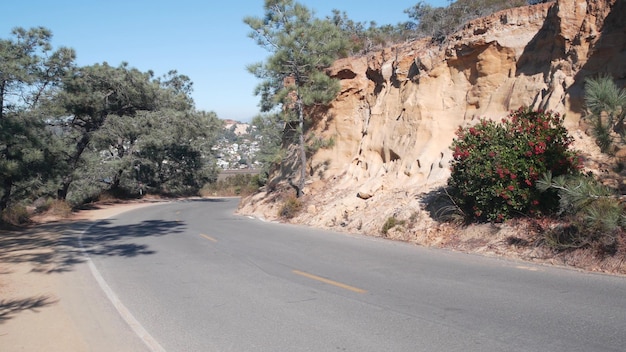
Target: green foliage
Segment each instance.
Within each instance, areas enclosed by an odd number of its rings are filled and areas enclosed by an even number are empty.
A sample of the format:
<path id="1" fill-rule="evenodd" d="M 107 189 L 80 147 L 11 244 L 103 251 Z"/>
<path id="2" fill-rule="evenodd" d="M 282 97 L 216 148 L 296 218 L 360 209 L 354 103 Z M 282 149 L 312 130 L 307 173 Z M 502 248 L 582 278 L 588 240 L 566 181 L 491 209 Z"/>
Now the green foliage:
<path id="1" fill-rule="evenodd" d="M 72 202 L 80 202 L 106 190 L 115 194 L 138 195 L 147 190 L 159 193 L 182 195 L 194 194 L 209 180 L 215 179 L 216 173 L 211 150 L 219 126 L 217 116 L 213 113 L 197 112 L 192 110 L 191 85 L 188 78 L 173 71 L 161 78 L 154 79 L 151 72 L 140 72 L 124 63 L 118 67 L 112 67 L 105 64 L 79 68 L 65 81 L 63 93 L 58 97 L 67 111 L 73 118 L 69 127 L 62 136 L 66 143 L 68 151 L 65 163 L 67 167 L 59 192 L 61 198 L 70 197 Z"/>
<path id="2" fill-rule="evenodd" d="M 425 2 L 421 1 L 404 12 L 411 18 L 416 21 L 416 28 L 418 32 L 424 36 L 432 37 L 436 41 L 440 42 L 444 41 L 447 36 L 461 28 L 463 24 L 471 20 L 485 16 L 504 9 L 523 6 L 528 3 L 524 0 L 459 0 L 451 3 L 446 7 L 433 7 Z"/>
<path id="3" fill-rule="evenodd" d="M 335 9 L 327 19 L 331 21 L 341 30 L 348 43 L 344 50 L 338 53 L 339 58 L 347 55 L 364 54 L 394 44 L 401 43 L 423 37 L 431 37 L 435 41 L 442 42 L 449 35 L 463 26 L 468 21 L 505 9 L 543 2 L 547 0 L 516 0 L 512 1 L 506 0 L 461 0 L 449 2 L 449 6 L 443 7 L 434 7 L 422 1 L 404 11 L 411 20 L 394 24 L 388 24 L 378 25 L 375 21 L 365 22 L 356 22 L 350 19 L 346 13 Z"/>
<path id="4" fill-rule="evenodd" d="M 158 83 L 152 80 L 152 73 L 143 73 L 136 69 L 131 68 L 125 63 L 117 67 L 112 67 L 105 63 L 77 68 L 63 81 L 63 89 L 57 98 L 60 104 L 71 118 L 69 125 L 65 117 L 61 117 L 57 124 L 64 127 L 64 133 L 60 136 L 66 146 L 65 157 L 65 171 L 58 192 L 59 198 L 66 199 L 74 180 L 81 178 L 80 174 L 84 171 L 81 167 L 85 165 L 85 154 L 94 149 L 93 140 L 94 136 L 103 141 L 107 139 L 103 137 L 105 129 L 101 130 L 105 125 L 110 117 L 127 118 L 133 117 L 140 111 L 155 111 L 158 107 Z M 133 136 L 136 129 L 132 129 L 125 137 L 115 141 L 111 151 L 121 157 L 125 154 L 124 144 L 134 141 L 127 139 Z M 107 179 L 108 175 L 101 175 L 101 179 Z M 116 125 L 122 125 L 123 121 L 119 121 Z M 123 130 L 128 125 L 117 128 Z M 112 184 L 118 184 L 117 180 L 113 180 Z"/>
<path id="5" fill-rule="evenodd" d="M 565 175 L 555 176 L 549 171 L 541 176 L 543 177 L 538 179 L 536 185 L 537 189 L 542 192 L 552 189 L 558 191 L 559 201 L 558 215 L 571 214 L 575 214 L 589 207 L 596 199 L 612 198 L 616 196 L 615 192 L 608 187 L 598 182 L 591 175 Z"/>
<path id="6" fill-rule="evenodd" d="M 326 139 L 319 137 L 314 136 L 316 135 L 311 134 L 308 139 L 307 147 L 307 151 L 310 155 L 314 153 L 320 149 L 328 149 L 332 148 L 335 144 L 335 140 L 333 137 Z"/>
<path id="7" fill-rule="evenodd" d="M 348 17 L 347 13 L 334 9 L 331 16 L 325 18 L 332 22 L 341 32 L 346 41 L 346 45 L 343 50 L 337 53 L 338 58 L 352 55 L 365 54 L 369 52 L 383 48 L 388 45 L 400 43 L 417 38 L 421 35 L 416 31 L 416 25 L 412 22 L 406 22 L 395 24 L 386 24 L 379 26 L 375 21 L 363 22 L 355 22 Z"/>
<path id="8" fill-rule="evenodd" d="M 545 234 L 546 244 L 558 249 L 577 248 L 598 245 L 605 246 L 614 244 L 616 240 L 616 234 L 624 229 L 626 225 L 626 211 L 616 191 L 600 183 L 590 175 L 563 175 L 554 177 L 548 171 L 537 183 L 537 188 L 541 191 L 557 190 L 559 200 L 559 214 L 568 222 L 568 226 L 563 226 L 553 229 Z"/>
<path id="9" fill-rule="evenodd" d="M 290 219 L 296 216 L 302 209 L 303 205 L 299 198 L 293 197 L 288 197 L 285 201 L 281 207 L 279 211 L 279 216 L 285 219 Z"/>
<path id="10" fill-rule="evenodd" d="M 254 137 L 259 143 L 259 150 L 257 154 L 257 159 L 261 164 L 261 170 L 259 174 L 260 181 L 263 185 L 267 182 L 272 166 L 280 163 L 284 157 L 284 150 L 281 149 L 283 136 L 284 124 L 281 120 L 280 116 L 276 114 L 265 114 L 256 116 L 252 121 Z"/>
<path id="11" fill-rule="evenodd" d="M 44 28 L 23 29 L 19 28 L 12 32 L 16 39 L 0 40 L 0 205 L 0 210 L 10 205 L 55 196 L 74 205 L 97 198 L 103 193 L 128 196 L 139 195 L 148 190 L 155 192 L 181 195 L 196 194 L 202 185 L 217 178 L 217 173 L 212 150 L 219 121 L 215 113 L 196 112 L 190 95 L 192 84 L 188 77 L 171 71 L 162 77 L 154 78 L 152 71 L 142 72 L 123 63 L 118 67 L 112 67 L 105 63 L 82 67 L 73 66 L 74 50 L 63 48 L 53 51 L 50 44 L 51 32 Z"/>
<path id="12" fill-rule="evenodd" d="M 609 75 L 601 75 L 594 78 L 590 78 L 585 81 L 585 104 L 590 113 L 589 117 L 591 121 L 593 135 L 602 152 L 607 153 L 612 153 L 618 145 L 624 145 L 624 119 L 626 116 L 626 90 L 618 88 Z"/>
<path id="13" fill-rule="evenodd" d="M 448 182 L 451 196 L 457 206 L 465 213 L 469 220 L 500 222 L 510 218 L 525 215 L 534 215 L 555 211 L 558 205 L 558 199 L 555 192 L 541 192 L 535 186 L 536 182 L 542 174 L 549 172 L 556 176 L 577 173 L 580 167 L 580 161 L 576 153 L 567 149 L 572 141 L 563 125 L 563 118 L 557 114 L 541 111 L 534 111 L 529 108 L 522 107 L 513 112 L 500 123 L 483 119 L 477 124 L 471 127 L 459 129 L 451 147 L 454 159 L 451 164 L 451 176 Z"/>
<path id="14" fill-rule="evenodd" d="M 247 17 L 243 20 L 252 30 L 249 36 L 271 53 L 265 62 L 248 66 L 248 71 L 263 81 L 254 92 L 261 97 L 261 112 L 279 111 L 283 121 L 288 124 L 296 123 L 297 127 L 293 130 L 297 134 L 300 176 L 296 188 L 297 196 L 301 196 L 305 181 L 307 160 L 304 139 L 304 120 L 310 118 L 305 113 L 305 106 L 326 105 L 336 96 L 340 88 L 338 80 L 330 78 L 324 70 L 330 66 L 337 57 L 338 53 L 344 52 L 347 45 L 345 38 L 337 26 L 329 19 L 316 19 L 308 8 L 292 0 L 265 0 L 265 15 L 261 18 Z"/>
<path id="15" fill-rule="evenodd" d="M 39 27 L 29 29 L 17 28 L 12 31 L 13 39 L 0 39 L 0 211 L 20 199 L 35 197 L 42 192 L 42 186 L 52 178 L 57 167 L 53 153 L 54 142 L 50 130 L 45 130 L 45 123 L 48 116 L 42 109 L 72 64 L 75 54 L 72 49 L 62 48 L 53 51 L 50 42 L 53 34 L 47 29 Z"/>
<path id="16" fill-rule="evenodd" d="M 399 220 L 393 216 L 388 218 L 387 219 L 381 229 L 381 234 L 386 235 L 388 234 L 388 231 L 397 226 L 400 226 L 405 224 L 405 220 Z"/>
<path id="17" fill-rule="evenodd" d="M 157 128 L 145 135 L 138 143 L 138 151 L 135 156 L 134 164 L 137 175 L 136 180 L 144 184 L 148 189 L 160 193 L 184 195 L 196 194 L 204 184 L 217 179 L 217 172 L 210 148 L 213 144 L 215 133 L 220 127 L 215 113 L 204 114 L 169 111 L 154 112 L 160 117 L 154 120 Z"/>
<path id="18" fill-rule="evenodd" d="M 600 115 L 603 111 L 611 115 L 611 122 L 618 123 L 625 113 L 624 108 L 626 105 L 626 90 L 618 88 L 609 75 L 601 75 L 595 78 L 590 78 L 585 81 L 585 102 L 588 109 L 595 115 Z"/>
<path id="19" fill-rule="evenodd" d="M 333 99 L 338 89 L 337 80 L 332 80 L 322 71 L 331 65 L 346 43 L 338 28 L 332 22 L 314 18 L 312 12 L 302 5 L 291 0 L 266 0 L 265 5 L 265 16 L 261 18 L 247 17 L 243 20 L 252 30 L 249 36 L 271 54 L 266 61 L 247 66 L 250 72 L 262 81 L 255 92 L 262 97 L 261 107 L 263 112 L 268 112 L 280 105 L 286 110 L 298 109 L 296 101 L 300 100 L 305 105 L 325 103 Z"/>

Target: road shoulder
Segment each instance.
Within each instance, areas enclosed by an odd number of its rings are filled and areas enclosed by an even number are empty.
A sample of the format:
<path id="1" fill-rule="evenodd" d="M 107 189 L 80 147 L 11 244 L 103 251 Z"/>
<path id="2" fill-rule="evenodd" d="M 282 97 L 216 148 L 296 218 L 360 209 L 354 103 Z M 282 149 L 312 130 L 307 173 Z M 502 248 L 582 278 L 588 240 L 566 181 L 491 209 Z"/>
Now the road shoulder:
<path id="1" fill-rule="evenodd" d="M 84 257 L 76 243 L 78 234 L 100 219 L 105 219 L 127 211 L 150 205 L 155 203 L 142 203 L 98 205 L 92 209 L 78 212 L 69 220 L 44 219 L 40 223 L 25 229 L 0 231 L 0 350 L 5 352 L 20 351 L 46 351 L 50 352 L 83 351 L 135 351 L 148 350 L 145 344 L 133 332 L 119 314 L 95 281 Z"/>

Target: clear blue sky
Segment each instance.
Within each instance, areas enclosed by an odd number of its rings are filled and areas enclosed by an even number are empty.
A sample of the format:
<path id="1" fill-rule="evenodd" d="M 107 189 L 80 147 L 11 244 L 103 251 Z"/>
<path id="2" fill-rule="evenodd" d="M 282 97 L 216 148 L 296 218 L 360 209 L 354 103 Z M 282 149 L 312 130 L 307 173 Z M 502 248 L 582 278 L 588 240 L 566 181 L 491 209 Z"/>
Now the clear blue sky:
<path id="1" fill-rule="evenodd" d="M 56 48 L 60 46 L 70 47 L 76 50 L 78 65 L 82 66 L 105 62 L 115 67 L 124 61 L 142 71 L 153 70 L 158 77 L 173 69 L 190 77 L 194 84 L 193 96 L 197 109 L 216 112 L 221 119 L 248 121 L 258 113 L 259 98 L 252 93 L 259 81 L 245 69 L 246 65 L 265 60 L 267 53 L 247 36 L 251 29 L 242 22 L 245 16 L 263 17 L 263 0 L 230 0 L 224 1 L 190 0 L 8 0 L 0 8 L 0 38 L 8 39 L 13 28 L 43 26 L 53 31 L 52 45 Z M 357 22 L 374 21 L 379 25 L 400 23 L 409 19 L 404 10 L 416 4 L 420 0 L 394 0 L 390 1 L 370 0 L 299 0 L 303 4 L 314 11 L 317 17 L 322 18 L 331 14 L 332 8 L 346 12 L 349 18 Z M 448 0 L 428 0 L 432 6 L 448 6 Z"/>

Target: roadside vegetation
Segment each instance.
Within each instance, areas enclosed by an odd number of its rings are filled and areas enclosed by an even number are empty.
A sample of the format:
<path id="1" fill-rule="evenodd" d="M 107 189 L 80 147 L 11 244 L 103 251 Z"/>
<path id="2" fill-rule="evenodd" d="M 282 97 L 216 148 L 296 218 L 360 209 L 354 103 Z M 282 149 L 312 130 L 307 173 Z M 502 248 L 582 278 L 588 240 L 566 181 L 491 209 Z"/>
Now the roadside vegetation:
<path id="1" fill-rule="evenodd" d="M 459 224 L 502 223 L 512 219 L 531 221 L 539 231 L 534 245 L 546 246 L 558 252 L 581 249 L 589 249 L 602 256 L 626 252 L 626 209 L 621 191 L 590 171 L 583 170 L 579 152 L 568 149 L 571 140 L 562 124 L 562 118 L 557 114 L 523 107 L 512 113 L 500 123 L 482 120 L 475 125 L 459 129 L 451 147 L 454 159 L 451 165 L 451 176 L 445 191 L 447 202 L 439 203 L 433 212 L 438 220 L 455 222 Z M 618 88 L 610 77 L 604 75 L 586 80 L 585 101 L 588 112 L 587 118 L 597 142 L 603 152 L 614 155 L 626 147 L 626 141 L 623 125 L 626 107 L 626 91 Z M 624 169 L 624 160 L 616 157 L 614 171 L 619 172 Z"/>
<path id="2" fill-rule="evenodd" d="M 556 176 L 579 175 L 581 163 L 576 153 L 568 149 L 572 140 L 563 124 L 563 118 L 557 114 L 522 107 L 512 112 L 500 123 L 484 119 L 472 126 L 459 129 L 452 145 L 453 157 L 451 164 L 451 176 L 448 183 L 450 196 L 467 222 L 483 221 L 500 222 L 519 216 L 539 216 L 555 213 L 559 204 L 557 191 L 539 190 L 536 186 L 538 180 L 547 173 Z"/>
<path id="3" fill-rule="evenodd" d="M 243 197 L 251 195 L 257 192 L 262 185 L 258 174 L 238 174 L 218 179 L 216 182 L 208 183 L 199 191 L 200 195 L 204 197 Z"/>
<path id="4" fill-rule="evenodd" d="M 105 63 L 79 67 L 74 63 L 75 51 L 63 47 L 53 50 L 50 43 L 53 33 L 44 27 L 27 29 L 17 28 L 11 33 L 12 37 L 0 40 L 0 207 L 3 221 L 13 223 L 27 223 L 30 213 L 47 208 L 73 208 L 103 197 L 137 198 L 149 193 L 167 196 L 194 195 L 205 183 L 217 180 L 217 172 L 210 147 L 221 124 L 215 113 L 195 110 L 190 94 L 192 81 L 173 70 L 161 77 L 154 77 L 153 72 L 142 72 L 124 63 L 115 68 Z"/>

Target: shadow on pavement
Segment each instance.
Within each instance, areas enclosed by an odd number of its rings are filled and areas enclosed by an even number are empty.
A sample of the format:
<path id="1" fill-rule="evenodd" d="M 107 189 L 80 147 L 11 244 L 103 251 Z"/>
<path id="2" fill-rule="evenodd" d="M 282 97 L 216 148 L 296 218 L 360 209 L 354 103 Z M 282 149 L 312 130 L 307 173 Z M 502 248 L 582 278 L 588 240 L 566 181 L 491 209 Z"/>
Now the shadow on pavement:
<path id="1" fill-rule="evenodd" d="M 27 264 L 31 273 L 53 274 L 71 271 L 76 265 L 86 261 L 85 253 L 91 256 L 108 256 L 131 257 L 156 253 L 146 245 L 138 242 L 142 238 L 170 235 L 184 231 L 185 224 L 177 221 L 150 220 L 128 225 L 114 225 L 110 219 L 99 221 L 59 221 L 36 225 L 18 229 L 0 230 L 0 284 L 2 284 L 2 276 L 12 274 L 17 267 L 13 265 Z M 26 298 L 0 300 L 0 323 L 11 318 L 21 311 L 37 309 L 56 303 L 49 296 L 35 296 Z M 81 234 L 89 228 L 89 232 L 84 234 L 80 240 Z"/>
<path id="2" fill-rule="evenodd" d="M 10 319 L 15 315 L 20 312 L 27 310 L 35 310 L 55 303 L 57 302 L 52 300 L 47 296 L 37 296 L 24 299 L 20 299 L 0 300 L 0 324 L 1 324 Z"/>

